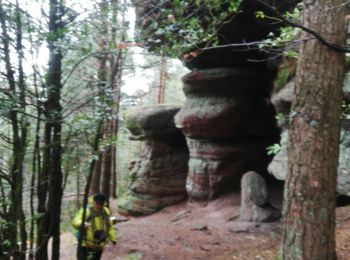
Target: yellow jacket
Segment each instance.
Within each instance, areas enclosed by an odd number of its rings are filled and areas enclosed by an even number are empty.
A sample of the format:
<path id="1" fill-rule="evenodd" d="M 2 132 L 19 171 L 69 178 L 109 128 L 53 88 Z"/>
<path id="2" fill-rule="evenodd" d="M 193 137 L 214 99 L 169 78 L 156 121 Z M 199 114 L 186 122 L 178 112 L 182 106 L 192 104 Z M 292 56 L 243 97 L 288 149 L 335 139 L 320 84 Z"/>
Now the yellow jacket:
<path id="1" fill-rule="evenodd" d="M 109 238 L 112 242 L 116 242 L 116 233 L 113 227 L 113 223 L 110 219 L 110 212 L 107 207 L 103 207 L 103 211 L 99 212 L 91 206 L 90 202 L 86 209 L 85 223 L 85 227 L 84 232 L 82 239 L 82 246 L 86 247 L 95 248 L 103 248 L 107 243 Z M 76 214 L 72 222 L 72 226 L 76 229 L 79 230 L 82 223 L 83 213 L 83 208 L 81 208 Z"/>

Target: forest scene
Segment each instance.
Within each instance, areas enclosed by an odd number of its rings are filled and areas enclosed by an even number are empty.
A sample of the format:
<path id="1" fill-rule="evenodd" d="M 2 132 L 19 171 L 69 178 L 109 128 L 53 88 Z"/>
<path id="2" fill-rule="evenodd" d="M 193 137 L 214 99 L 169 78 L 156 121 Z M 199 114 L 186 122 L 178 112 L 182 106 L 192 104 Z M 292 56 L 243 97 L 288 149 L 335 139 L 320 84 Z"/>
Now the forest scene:
<path id="1" fill-rule="evenodd" d="M 116 259 L 123 260 L 224 260 L 228 259 L 305 260 L 350 260 L 350 46 L 350 1 L 343 0 L 68 0 L 0 0 L 0 260 Z"/>

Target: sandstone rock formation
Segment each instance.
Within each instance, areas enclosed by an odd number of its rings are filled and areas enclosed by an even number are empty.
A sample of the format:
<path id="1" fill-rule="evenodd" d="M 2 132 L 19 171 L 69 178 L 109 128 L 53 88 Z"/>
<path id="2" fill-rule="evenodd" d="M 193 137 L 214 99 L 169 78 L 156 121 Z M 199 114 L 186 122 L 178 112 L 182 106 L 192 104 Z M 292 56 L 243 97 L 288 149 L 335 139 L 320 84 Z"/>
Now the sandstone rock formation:
<path id="1" fill-rule="evenodd" d="M 350 120 L 343 120 L 341 131 L 341 136 L 339 148 L 339 160 L 337 180 L 337 192 L 342 195 L 350 196 Z M 268 167 L 269 173 L 273 175 L 276 179 L 284 181 L 286 178 L 288 171 L 287 142 L 282 143 L 281 150 L 276 154 L 271 162 Z M 285 135 L 284 139 L 288 139 L 288 135 L 287 131 L 282 134 Z"/>
<path id="2" fill-rule="evenodd" d="M 291 110 L 291 106 L 294 99 L 294 81 L 291 81 L 272 98 L 272 102 L 276 108 L 277 111 L 283 114 L 286 118 L 285 122 L 283 126 L 285 130 L 282 135 L 281 149 L 274 157 L 268 167 L 268 172 L 273 175 L 277 179 L 283 181 L 286 179 L 288 168 L 287 142 L 288 138 L 288 117 Z M 346 119 L 343 119 L 341 127 L 340 141 L 339 146 L 339 160 L 337 180 L 337 192 L 342 195 L 346 196 L 350 196 L 350 118 Z M 349 101 L 347 89 L 350 84 L 344 84 L 343 93 L 344 91 L 344 101 L 347 102 Z"/>
<path id="3" fill-rule="evenodd" d="M 277 209 L 272 207 L 269 203 L 266 184 L 265 180 L 256 172 L 251 171 L 244 174 L 241 181 L 241 197 L 240 218 L 241 220 L 251 222 L 269 222 L 277 220 L 281 217 L 281 212 Z"/>
<path id="4" fill-rule="evenodd" d="M 172 106 L 158 106 L 154 107 L 142 108 L 129 114 L 127 120 L 127 127 L 132 135 L 130 139 L 143 141 L 143 148 L 137 159 L 131 162 L 129 169 L 130 184 L 126 195 L 122 198 L 118 200 L 118 210 L 123 214 L 140 215 L 151 214 L 165 206 L 174 204 L 186 198 L 185 182 L 188 169 L 188 151 L 184 137 L 180 131 L 175 127 L 173 120 L 174 116 L 178 111 L 180 107 Z"/>
<path id="5" fill-rule="evenodd" d="M 187 192 L 191 198 L 203 200 L 213 198 L 222 192 L 238 187 L 243 173 L 252 170 L 265 174 L 270 159 L 267 155 L 266 147 L 279 141 L 279 134 L 275 121 L 275 111 L 270 101 L 270 94 L 277 71 L 279 60 L 275 54 L 260 50 L 254 43 L 265 39 L 271 31 L 276 34 L 283 23 L 269 20 L 271 19 L 258 19 L 255 12 L 260 11 L 271 17 L 275 16 L 274 9 L 283 12 L 291 9 L 300 1 L 292 0 L 274 1 L 270 0 L 254 1 L 242 0 L 239 13 L 230 15 L 225 23 L 218 27 L 218 45 L 224 45 L 217 48 L 199 49 L 209 44 L 205 42 L 193 47 L 194 52 L 200 49 L 191 59 L 184 60 L 186 66 L 194 71 L 183 77 L 184 89 L 187 101 L 176 116 L 176 125 L 185 134 L 188 147 L 190 151 L 189 171 L 186 183 Z M 168 39 L 152 35 L 157 29 L 152 21 L 161 24 L 166 18 L 164 10 L 172 10 L 172 1 L 150 0 L 144 1 L 134 0 L 137 16 L 137 23 L 141 29 L 140 34 L 149 50 L 155 50 L 160 46 L 166 45 Z M 204 18 L 207 11 L 212 16 L 211 10 L 207 10 L 204 0 L 200 10 Z M 156 41 L 147 41 L 151 35 L 157 37 Z M 197 23 L 205 23 L 200 15 Z M 270 4 L 273 8 L 267 8 L 264 3 Z M 195 11 L 190 8 L 183 12 Z M 225 0 L 221 6 L 225 10 Z M 236 43 L 240 46 L 229 46 Z M 245 45 L 245 43 L 253 43 L 253 45 Z"/>
<path id="6" fill-rule="evenodd" d="M 210 199 L 223 192 L 238 186 L 242 174 L 249 170 L 254 170 L 262 173 L 266 172 L 269 159 L 265 148 L 278 140 L 278 131 L 276 127 L 274 116 L 274 109 L 269 100 L 269 94 L 273 81 L 273 77 L 261 70 L 254 69 L 222 68 L 220 69 L 213 69 L 194 71 L 183 78 L 185 94 L 187 98 L 186 103 L 175 117 L 176 126 L 185 134 L 190 152 L 189 171 L 186 185 L 189 196 L 195 199 Z"/>

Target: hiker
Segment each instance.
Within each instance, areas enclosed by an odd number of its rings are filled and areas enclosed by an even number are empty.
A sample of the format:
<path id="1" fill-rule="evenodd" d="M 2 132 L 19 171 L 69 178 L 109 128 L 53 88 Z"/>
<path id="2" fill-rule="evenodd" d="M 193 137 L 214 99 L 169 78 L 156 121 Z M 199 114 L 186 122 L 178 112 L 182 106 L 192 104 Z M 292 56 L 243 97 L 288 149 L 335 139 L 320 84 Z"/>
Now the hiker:
<path id="1" fill-rule="evenodd" d="M 82 243 L 82 248 L 81 253 L 82 259 L 87 260 L 98 260 L 101 258 L 104 246 L 108 243 L 108 238 L 115 246 L 116 242 L 116 235 L 110 219 L 110 213 L 109 209 L 105 205 L 105 196 L 101 193 L 97 193 L 90 197 L 89 202 L 86 208 L 86 214 L 84 224 L 84 229 L 83 234 L 78 233 L 78 239 L 81 235 Z M 83 213 L 83 208 L 81 208 L 76 214 L 72 222 L 72 226 L 79 231 L 82 223 Z"/>

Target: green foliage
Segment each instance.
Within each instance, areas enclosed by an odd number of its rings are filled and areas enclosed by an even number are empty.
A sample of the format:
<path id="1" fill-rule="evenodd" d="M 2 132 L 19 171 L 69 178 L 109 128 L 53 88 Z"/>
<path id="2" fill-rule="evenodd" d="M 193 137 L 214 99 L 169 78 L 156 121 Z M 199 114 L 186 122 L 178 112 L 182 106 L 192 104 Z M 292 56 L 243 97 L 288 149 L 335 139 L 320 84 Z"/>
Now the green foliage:
<path id="1" fill-rule="evenodd" d="M 300 29 L 299 28 L 289 27 L 282 27 L 281 29 L 280 27 L 278 34 L 275 34 L 272 32 L 269 33 L 268 37 L 259 44 L 259 47 L 263 49 L 280 48 L 284 47 L 284 45 L 289 43 L 296 39 L 299 33 L 300 33 Z M 284 54 L 293 57 L 297 57 L 297 53 L 290 50 L 286 50 Z"/>
<path id="2" fill-rule="evenodd" d="M 127 111 L 124 115 L 125 120 L 125 124 L 128 129 L 135 129 L 135 130 L 139 128 L 140 127 L 136 121 L 131 119 L 130 117 L 130 113 L 133 111 Z"/>
<path id="3" fill-rule="evenodd" d="M 268 156 L 269 155 L 275 155 L 279 152 L 281 151 L 282 147 L 285 147 L 287 145 L 288 139 L 287 131 L 281 135 L 281 138 L 280 143 L 276 143 L 266 148 Z"/>
<path id="4" fill-rule="evenodd" d="M 294 58 L 291 58 L 284 56 L 282 64 L 279 67 L 278 73 L 275 81 L 274 84 L 275 91 L 278 91 L 285 87 L 288 82 L 293 79 L 296 73 L 296 69 L 297 59 L 293 57 Z"/>
<path id="5" fill-rule="evenodd" d="M 241 0 L 230 1 L 228 0 L 206 0 L 208 1 L 197 0 L 193 2 L 182 0 L 171 1 L 163 0 L 159 3 L 160 9 L 153 17 L 149 17 L 144 25 L 144 31 L 141 37 L 146 46 L 149 46 L 151 50 L 164 54 L 171 57 L 177 57 L 184 53 L 201 48 L 209 44 L 215 46 L 218 42 L 218 31 L 222 25 L 238 13 Z M 226 11 L 222 11 L 224 8 Z"/>
<path id="6" fill-rule="evenodd" d="M 290 75 L 288 68 L 284 67 L 280 67 L 277 77 L 275 81 L 275 90 L 278 91 L 282 89 L 287 83 Z"/>
<path id="7" fill-rule="evenodd" d="M 127 256 L 126 259 L 127 260 L 141 260 L 142 258 L 142 253 L 138 252 L 134 253 L 133 253 Z"/>
<path id="8" fill-rule="evenodd" d="M 299 34 L 301 29 L 289 26 L 285 27 L 281 27 L 276 35 L 271 32 L 268 36 L 268 38 L 263 41 L 259 45 L 260 48 L 264 49 L 279 48 L 283 47 L 287 44 L 295 40 Z M 298 4 L 292 12 L 286 12 L 284 15 L 285 18 L 293 22 L 300 22 L 301 16 L 302 4 Z M 257 18 L 264 19 L 268 19 L 272 22 L 276 20 L 281 21 L 274 17 L 269 17 L 264 12 L 259 11 L 255 13 Z M 284 52 L 284 56 L 291 58 L 297 58 L 298 53 L 295 51 L 287 48 Z"/>
<path id="9" fill-rule="evenodd" d="M 276 256 L 275 259 L 276 260 L 282 260 L 282 256 L 280 254 Z"/>
<path id="10" fill-rule="evenodd" d="M 276 155 L 281 149 L 281 145 L 279 144 L 274 144 L 268 147 L 267 148 L 267 154 L 270 155 Z"/>

